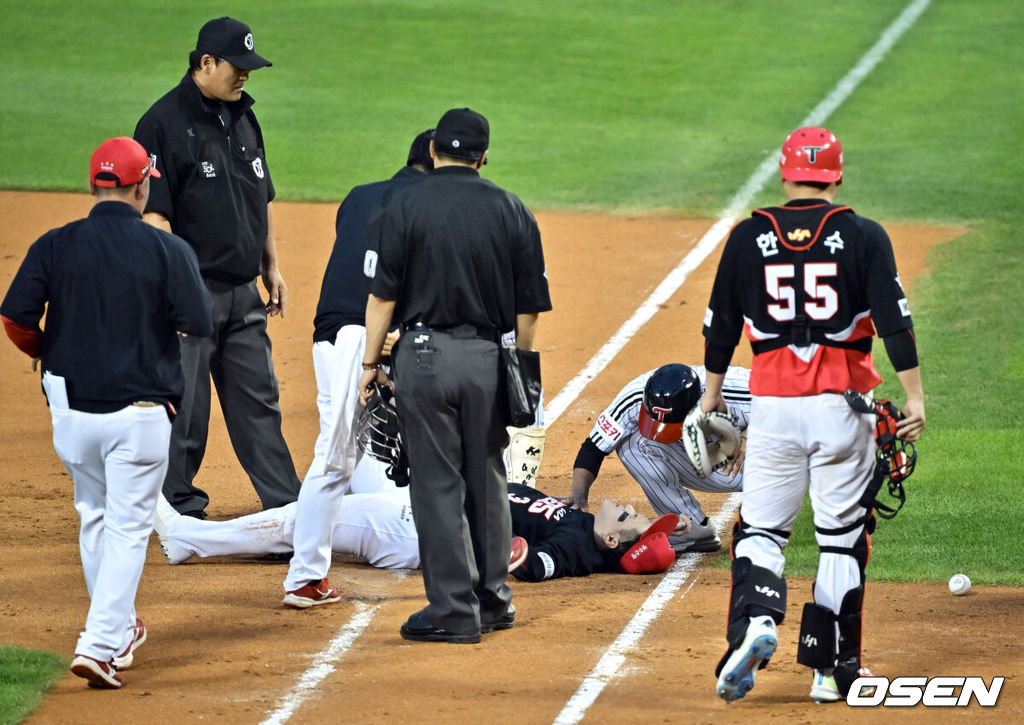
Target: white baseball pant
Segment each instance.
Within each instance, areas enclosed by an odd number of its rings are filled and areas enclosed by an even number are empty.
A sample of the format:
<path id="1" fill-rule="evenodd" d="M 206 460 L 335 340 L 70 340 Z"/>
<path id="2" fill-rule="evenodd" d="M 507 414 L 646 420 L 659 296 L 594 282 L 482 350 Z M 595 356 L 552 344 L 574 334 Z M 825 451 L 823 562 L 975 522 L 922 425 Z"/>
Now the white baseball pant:
<path id="1" fill-rule="evenodd" d="M 110 414 L 93 414 L 51 406 L 54 448 L 74 481 L 75 506 L 81 520 L 79 543 L 84 574 L 91 601 L 84 631 L 80 635 L 74 652 L 105 662 L 124 651 L 131 641 L 136 618 L 134 602 L 145 561 L 148 540 L 153 528 L 155 506 L 167 468 L 171 425 L 164 406 L 140 407 L 132 405 Z"/>
<path id="2" fill-rule="evenodd" d="M 392 485 L 390 490 L 368 493 L 353 493 L 343 496 L 330 530 L 330 547 L 336 553 L 354 555 L 379 568 L 418 568 L 420 564 L 418 540 L 410 506 L 408 488 L 397 488 Z M 292 549 L 294 534 L 297 530 L 296 516 L 298 502 L 225 521 L 202 521 L 188 517 L 179 517 L 168 530 L 165 546 L 172 561 L 179 562 L 194 554 L 202 557 L 245 554 L 283 553 Z"/>
<path id="3" fill-rule="evenodd" d="M 320 432 L 314 447 L 314 459 L 308 470 L 299 493 L 295 518 L 294 552 L 284 584 L 285 591 L 293 591 L 311 582 L 325 578 L 331 563 L 331 533 L 341 499 L 350 489 L 350 479 L 361 456 L 356 443 L 356 428 L 359 410 L 357 383 L 362 372 L 361 365 L 365 339 L 365 326 L 347 325 L 340 328 L 333 343 L 322 341 L 313 345 L 313 358 L 317 389 L 317 404 L 320 416 Z M 372 459 L 368 460 L 380 466 L 382 477 L 384 465 Z"/>
<path id="4" fill-rule="evenodd" d="M 841 394 L 822 394 L 817 396 L 797 397 L 754 396 L 748 436 L 743 496 L 740 515 L 749 532 L 765 534 L 745 537 L 736 544 L 734 557 L 748 556 L 754 565 L 766 568 L 782 577 L 785 560 L 784 551 L 788 540 L 768 530 L 791 531 L 809 487 L 816 528 L 838 529 L 851 525 L 866 513 L 858 502 L 871 476 L 874 466 L 873 417 L 853 412 Z M 844 594 L 862 584 L 858 562 L 851 556 L 823 552 L 820 556 L 814 595 L 815 602 L 838 613 Z M 860 525 L 848 533 L 834 536 L 818 535 L 819 545 L 853 547 L 864 529 Z"/>

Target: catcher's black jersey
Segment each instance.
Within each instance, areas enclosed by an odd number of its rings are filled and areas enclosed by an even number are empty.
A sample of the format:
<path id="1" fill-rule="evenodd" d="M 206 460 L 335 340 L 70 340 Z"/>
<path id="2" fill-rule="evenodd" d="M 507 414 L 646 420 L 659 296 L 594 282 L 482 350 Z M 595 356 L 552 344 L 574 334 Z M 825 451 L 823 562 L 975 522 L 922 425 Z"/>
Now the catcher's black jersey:
<path id="1" fill-rule="evenodd" d="M 526 582 L 570 576 L 585 576 L 595 572 L 617 570 L 619 555 L 598 547 L 593 530 L 595 516 L 572 508 L 558 499 L 525 485 L 509 483 L 508 490 L 513 534 L 525 538 L 529 543 L 528 555 L 523 564 L 512 573 L 517 578 Z"/>
<path id="2" fill-rule="evenodd" d="M 813 199 L 794 200 L 784 206 L 757 210 L 734 228 L 724 248 L 704 322 L 704 335 L 712 344 L 734 347 L 745 332 L 754 350 L 750 390 L 755 395 L 807 395 L 852 388 L 866 393 L 881 381 L 870 358 L 871 339 L 876 329 L 882 337 L 913 327 L 908 304 L 900 283 L 889 238 L 880 224 L 855 214 L 852 209 Z"/>

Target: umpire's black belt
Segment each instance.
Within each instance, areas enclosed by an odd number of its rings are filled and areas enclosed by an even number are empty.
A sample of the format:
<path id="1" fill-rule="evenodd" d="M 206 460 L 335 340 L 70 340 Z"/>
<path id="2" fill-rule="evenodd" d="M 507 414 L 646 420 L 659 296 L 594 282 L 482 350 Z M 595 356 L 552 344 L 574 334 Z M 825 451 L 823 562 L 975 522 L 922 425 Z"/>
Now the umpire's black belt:
<path id="1" fill-rule="evenodd" d="M 496 342 L 501 339 L 501 335 L 496 328 L 479 328 L 473 325 L 465 324 L 447 328 L 434 327 L 419 322 L 402 324 L 403 332 L 428 331 L 450 334 L 455 339 L 471 339 L 476 338 Z"/>

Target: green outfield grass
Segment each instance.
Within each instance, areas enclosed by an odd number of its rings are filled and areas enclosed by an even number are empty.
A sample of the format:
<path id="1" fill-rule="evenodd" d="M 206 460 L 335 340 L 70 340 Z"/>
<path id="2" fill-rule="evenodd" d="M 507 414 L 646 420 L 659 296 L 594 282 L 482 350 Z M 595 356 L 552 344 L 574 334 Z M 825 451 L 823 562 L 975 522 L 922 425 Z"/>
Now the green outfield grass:
<path id="1" fill-rule="evenodd" d="M 470 105 L 490 117 L 493 153 L 485 174 L 540 209 L 652 210 L 715 216 L 759 163 L 871 46 L 904 5 L 884 0 L 835 3 L 669 0 L 578 2 L 385 1 L 227 2 L 216 7 L 200 2 L 0 0 L 0 98 L 0 188 L 85 190 L 85 160 L 102 138 L 131 133 L 140 114 L 181 78 L 199 26 L 214 12 L 227 12 L 252 24 L 258 50 L 275 63 L 249 80 L 281 200 L 340 200 L 351 186 L 387 176 L 403 162 L 409 140 L 452 106 Z M 870 576 L 896 580 L 942 580 L 961 570 L 979 584 L 1024 585 L 1022 496 L 1024 395 L 1024 293 L 1019 236 L 1024 223 L 1018 188 L 1024 173 L 1020 103 L 1024 79 L 1024 26 L 1018 0 L 937 1 L 827 123 L 845 142 L 847 172 L 840 199 L 871 218 L 959 224 L 971 232 L 933 251 L 929 273 L 916 283 L 912 297 L 927 397 L 928 424 L 904 512 L 879 526 Z M 798 521 L 787 572 L 812 575 L 817 552 L 806 510 Z M 901 401 L 898 384 L 880 352 L 884 394 Z M 757 197 L 758 204 L 780 200 L 773 184 Z"/>
<path id="2" fill-rule="evenodd" d="M 68 666 L 68 660 L 53 653 L 39 650 L 27 650 L 10 646 L 0 646 L 0 725 L 13 725 L 19 722 L 38 704 L 43 692 L 55 684 Z"/>

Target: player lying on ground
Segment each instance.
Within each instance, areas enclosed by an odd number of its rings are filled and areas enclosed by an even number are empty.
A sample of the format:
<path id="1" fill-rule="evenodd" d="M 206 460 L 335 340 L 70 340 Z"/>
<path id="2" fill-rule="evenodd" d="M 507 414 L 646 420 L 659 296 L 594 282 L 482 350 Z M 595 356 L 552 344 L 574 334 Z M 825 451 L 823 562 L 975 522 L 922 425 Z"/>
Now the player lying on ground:
<path id="1" fill-rule="evenodd" d="M 598 417 L 588 437 L 582 444 L 574 464 L 572 493 L 563 500 L 576 509 L 587 509 L 590 490 L 606 457 L 615 452 L 630 475 L 639 483 L 657 514 L 677 513 L 690 518 L 694 525 L 685 536 L 670 536 L 671 547 L 678 552 L 706 552 L 720 550 L 721 542 L 691 490 L 715 493 L 732 493 L 742 490 L 742 447 L 731 461 L 711 471 L 701 471 L 694 465 L 693 454 L 686 449 L 683 433 L 685 418 L 698 402 L 705 385 L 706 374 L 703 366 L 690 366 L 674 363 L 646 372 L 628 383 Z M 729 365 L 722 391 L 728 410 L 738 429 L 745 429 L 750 406 L 749 369 Z"/>
<path id="2" fill-rule="evenodd" d="M 630 507 L 605 500 L 594 515 L 572 509 L 558 499 L 521 484 L 508 484 L 514 536 L 524 537 L 530 549 L 514 573 L 519 580 L 531 581 L 620 570 L 636 573 L 663 571 L 675 560 L 666 536 L 669 531 L 685 532 L 689 522 L 670 515 L 653 522 Z M 353 492 L 342 497 L 332 532 L 332 551 L 356 556 L 379 568 L 420 568 L 418 543 L 407 487 L 397 488 L 384 477 L 381 463 L 364 456 L 353 477 Z M 161 500 L 155 528 L 170 564 L 180 564 L 195 555 L 202 557 L 230 555 L 284 553 L 292 550 L 296 503 L 224 521 L 206 521 L 181 516 Z"/>

